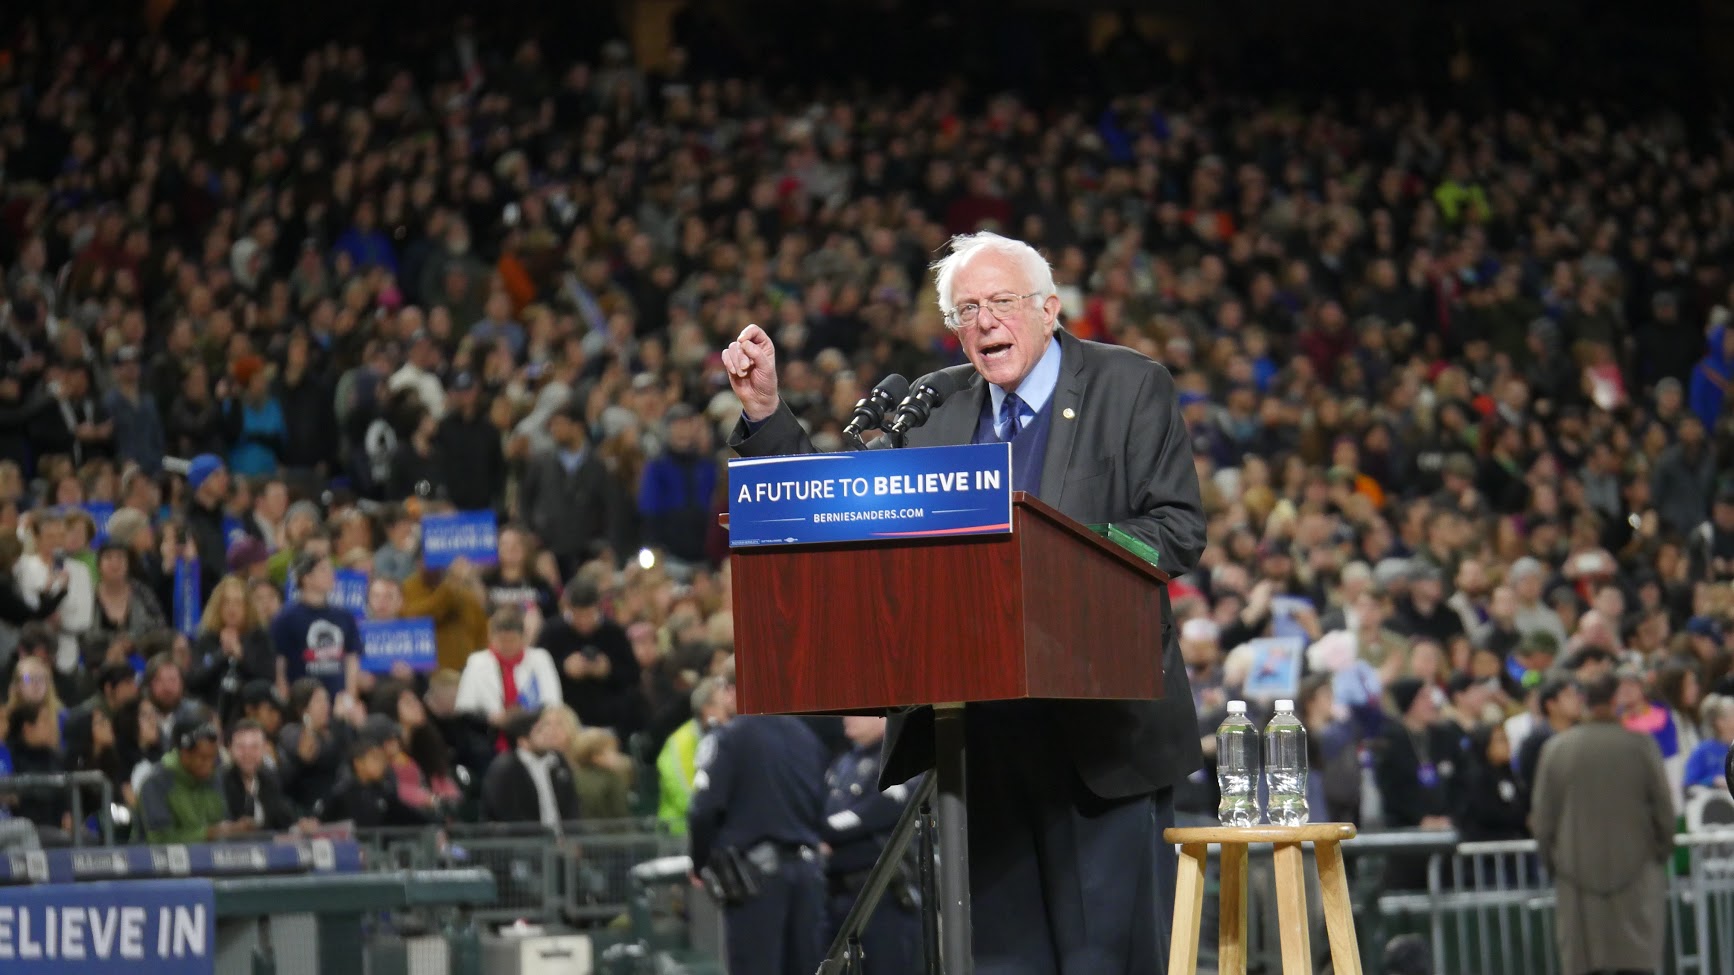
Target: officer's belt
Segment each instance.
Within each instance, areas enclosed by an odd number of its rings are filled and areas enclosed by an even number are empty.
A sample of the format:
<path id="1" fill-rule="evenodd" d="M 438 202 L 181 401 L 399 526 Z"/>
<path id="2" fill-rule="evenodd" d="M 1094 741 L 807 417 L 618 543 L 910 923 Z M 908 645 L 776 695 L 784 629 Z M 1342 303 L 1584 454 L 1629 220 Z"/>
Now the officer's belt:
<path id="1" fill-rule="evenodd" d="M 743 856 L 751 865 L 768 875 L 778 872 L 785 861 L 798 859 L 811 863 L 817 863 L 817 852 L 814 848 L 801 844 L 787 843 L 771 840 L 765 840 L 745 850 Z"/>

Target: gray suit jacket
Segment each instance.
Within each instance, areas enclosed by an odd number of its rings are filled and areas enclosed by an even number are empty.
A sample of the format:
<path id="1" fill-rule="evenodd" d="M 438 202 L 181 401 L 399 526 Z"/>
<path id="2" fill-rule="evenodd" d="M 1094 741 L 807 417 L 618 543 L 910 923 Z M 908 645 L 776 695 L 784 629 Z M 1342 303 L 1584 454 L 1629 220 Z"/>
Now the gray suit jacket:
<path id="1" fill-rule="evenodd" d="M 1061 373 L 1050 405 L 1052 424 L 1038 497 L 1084 525 L 1111 522 L 1155 547 L 1165 572 L 1176 577 L 1194 568 L 1205 544 L 1205 524 L 1188 432 L 1179 411 L 1174 380 L 1164 367 L 1131 350 L 1079 340 L 1058 329 L 1062 352 Z M 1203 764 L 1196 715 L 1175 629 L 1168 621 L 1162 637 L 1164 696 L 1160 701 L 1049 702 L 1067 753 L 1087 788 L 1105 800 L 1136 796 L 1174 785 Z M 906 438 L 911 447 L 969 444 L 989 396 L 987 383 L 967 364 L 953 368 L 964 386 Z M 900 783 L 932 766 L 932 711 L 922 709 L 893 717 L 887 733 L 882 783 Z M 811 452 L 814 448 L 785 404 L 754 432 L 739 423 L 729 444 L 745 457 Z M 1162 590 L 1163 618 L 1170 620 L 1167 592 Z"/>

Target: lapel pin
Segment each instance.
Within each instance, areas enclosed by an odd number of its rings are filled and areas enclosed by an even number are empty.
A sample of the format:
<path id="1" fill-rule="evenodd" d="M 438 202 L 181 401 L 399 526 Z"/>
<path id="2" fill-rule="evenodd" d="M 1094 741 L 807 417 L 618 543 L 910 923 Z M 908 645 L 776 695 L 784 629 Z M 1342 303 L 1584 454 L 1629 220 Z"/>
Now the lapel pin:
<path id="1" fill-rule="evenodd" d="M 1075 411 L 1071 408 L 1065 408 L 1062 414 L 1065 419 L 1073 419 L 1076 415 Z"/>

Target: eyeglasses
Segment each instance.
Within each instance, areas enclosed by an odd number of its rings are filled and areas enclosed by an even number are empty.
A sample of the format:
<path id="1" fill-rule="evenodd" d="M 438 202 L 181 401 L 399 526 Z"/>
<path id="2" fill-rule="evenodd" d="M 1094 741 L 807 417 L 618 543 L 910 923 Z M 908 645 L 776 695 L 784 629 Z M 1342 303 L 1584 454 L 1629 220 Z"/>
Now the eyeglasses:
<path id="1" fill-rule="evenodd" d="M 946 315 L 947 324 L 954 328 L 974 325 L 978 321 L 980 313 L 984 306 L 991 311 L 996 319 L 1003 319 L 1015 311 L 1020 303 L 1040 293 L 1037 291 L 1026 294 L 1018 295 L 1009 293 L 992 296 L 982 303 L 972 302 L 957 306 Z"/>

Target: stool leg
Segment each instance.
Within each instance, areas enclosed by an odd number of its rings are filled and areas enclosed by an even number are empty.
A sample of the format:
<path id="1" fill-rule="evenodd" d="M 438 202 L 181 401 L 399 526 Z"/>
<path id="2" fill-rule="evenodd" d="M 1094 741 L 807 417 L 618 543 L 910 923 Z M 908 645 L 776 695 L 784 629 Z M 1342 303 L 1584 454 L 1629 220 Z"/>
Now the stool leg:
<path id="1" fill-rule="evenodd" d="M 1219 945 L 1218 968 L 1219 975 L 1245 975 L 1247 963 L 1246 945 L 1248 918 L 1247 875 L 1248 848 L 1244 844 L 1226 843 L 1221 846 L 1220 866 L 1219 927 Z"/>
<path id="2" fill-rule="evenodd" d="M 1362 975 L 1361 960 L 1354 923 L 1353 907 L 1351 902 L 1342 853 L 1338 842 L 1329 841 L 1314 843 L 1315 858 L 1320 879 L 1321 896 L 1331 952 L 1333 972 L 1337 975 Z"/>
<path id="3" fill-rule="evenodd" d="M 1205 870 L 1208 852 L 1208 844 L 1198 843 L 1182 844 L 1179 860 L 1173 915 L 1173 924 L 1168 971 L 1170 975 L 1196 975 L 1198 950 L 1205 885 Z"/>
<path id="4" fill-rule="evenodd" d="M 1310 945 L 1302 848 L 1299 843 L 1279 843 L 1274 846 L 1275 881 L 1284 975 L 1312 975 Z"/>

